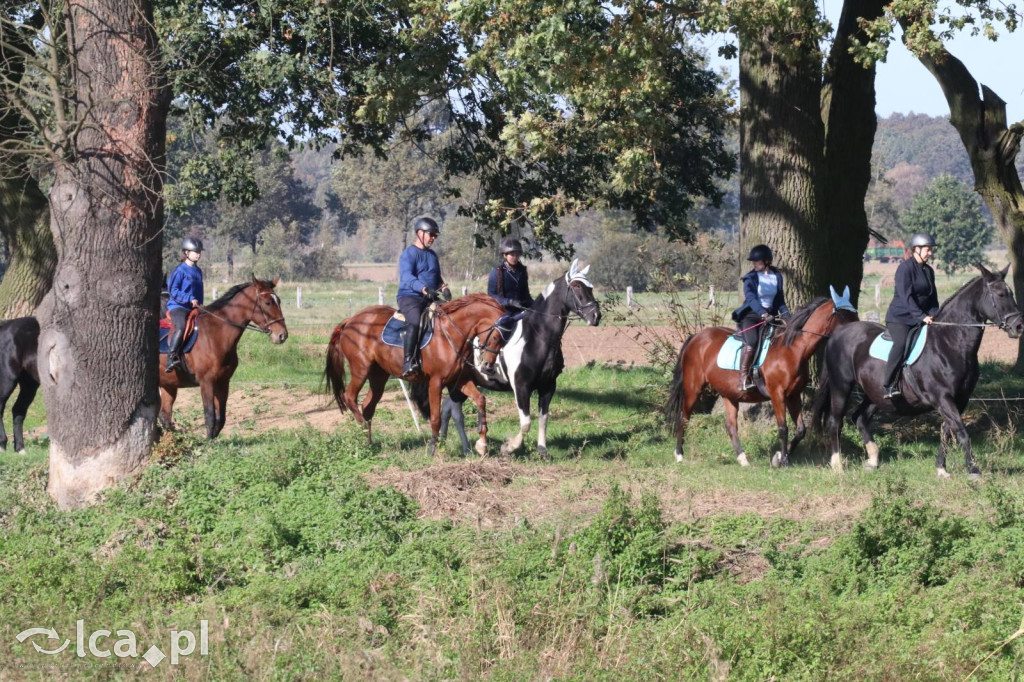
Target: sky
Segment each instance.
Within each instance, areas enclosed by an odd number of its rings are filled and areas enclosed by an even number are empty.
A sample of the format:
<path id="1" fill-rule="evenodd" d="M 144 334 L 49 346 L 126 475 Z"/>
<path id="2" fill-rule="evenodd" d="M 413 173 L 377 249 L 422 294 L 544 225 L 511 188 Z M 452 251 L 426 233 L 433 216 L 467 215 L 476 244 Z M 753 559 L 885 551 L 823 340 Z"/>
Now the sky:
<path id="1" fill-rule="evenodd" d="M 950 52 L 963 62 L 978 82 L 988 86 L 1006 102 L 1008 122 L 1024 120 L 1024 80 L 1021 67 L 1024 62 L 1024 27 L 1011 35 L 1003 31 L 998 41 L 993 42 L 981 37 L 960 36 L 947 44 Z M 915 113 L 936 116 L 949 116 L 948 106 L 936 80 L 897 39 L 891 45 L 887 61 L 878 65 L 876 80 L 876 114 L 881 117 L 888 117 L 895 113 Z M 719 44 L 713 38 L 707 45 L 714 66 L 724 65 L 735 79 L 738 75 L 737 60 L 725 61 L 715 56 Z M 826 15 L 834 25 L 838 22 L 841 0 L 825 0 Z"/>

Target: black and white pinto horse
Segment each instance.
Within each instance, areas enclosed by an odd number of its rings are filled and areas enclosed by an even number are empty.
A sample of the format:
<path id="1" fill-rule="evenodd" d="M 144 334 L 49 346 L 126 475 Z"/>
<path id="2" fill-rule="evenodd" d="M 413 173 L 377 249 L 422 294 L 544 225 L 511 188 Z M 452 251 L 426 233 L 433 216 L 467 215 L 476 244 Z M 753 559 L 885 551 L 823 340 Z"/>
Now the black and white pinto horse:
<path id="1" fill-rule="evenodd" d="M 493 390 L 514 392 L 521 428 L 501 448 L 502 455 L 509 455 L 518 450 L 531 427 L 530 398 L 535 391 L 538 395 L 538 455 L 548 458 L 546 436 L 549 407 L 556 388 L 557 379 L 564 367 L 561 341 L 571 315 L 576 314 L 590 326 L 599 325 L 600 307 L 593 294 L 593 287 L 587 278 L 590 266 L 578 269 L 578 260 L 574 260 L 566 274 L 550 283 L 530 308 L 521 315 L 501 352 L 494 372 L 479 376 L 475 381 L 479 386 Z M 456 393 L 445 399 L 442 408 L 442 429 L 446 428 L 448 411 L 454 419 L 465 454 L 469 451 L 461 404 L 466 397 Z M 429 414 L 421 384 L 414 384 L 413 393 L 422 413 Z M 485 339 L 484 346 L 493 346 Z"/>
<path id="2" fill-rule="evenodd" d="M 40 384 L 37 366 L 37 350 L 40 327 L 36 317 L 21 317 L 0 324 L 0 449 L 6 450 L 8 438 L 3 426 L 2 416 L 9 398 L 16 387 L 20 387 L 19 395 L 12 409 L 13 423 L 14 449 L 19 453 L 24 453 L 23 423 L 28 410 L 34 399 Z"/>
<path id="3" fill-rule="evenodd" d="M 987 320 L 1015 339 L 1024 333 L 1024 322 L 1005 279 L 1009 266 L 995 274 L 978 265 L 982 275 L 971 280 L 946 301 L 934 317 L 921 355 L 914 363 L 903 369 L 902 396 L 886 400 L 883 387 L 886 361 L 869 356 L 869 347 L 884 329 L 877 323 L 855 322 L 842 326 L 833 334 L 826 347 L 823 371 L 814 403 L 814 422 L 819 429 L 824 426 L 824 415 L 828 410 L 832 468 L 841 469 L 840 429 L 854 385 L 862 387 L 863 399 L 850 415 L 858 428 L 868 455 L 865 467 L 873 469 L 879 466 L 879 449 L 872 439 L 868 424 L 876 410 L 912 416 L 936 410 L 943 419 L 936 467 L 939 478 L 950 478 L 945 466 L 947 443 L 954 434 L 964 450 L 967 470 L 972 479 L 981 475 L 972 454 L 970 439 L 961 417 L 979 378 L 978 352 Z"/>

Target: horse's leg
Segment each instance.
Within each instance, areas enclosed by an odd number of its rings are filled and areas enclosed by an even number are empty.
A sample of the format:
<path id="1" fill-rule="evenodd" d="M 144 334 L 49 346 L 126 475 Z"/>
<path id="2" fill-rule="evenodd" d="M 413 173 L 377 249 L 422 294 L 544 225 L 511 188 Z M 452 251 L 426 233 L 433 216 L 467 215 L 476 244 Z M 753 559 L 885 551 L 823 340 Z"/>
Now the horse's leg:
<path id="1" fill-rule="evenodd" d="M 749 466 L 749 461 L 743 449 L 738 436 L 738 418 L 739 406 L 738 402 L 732 399 L 728 399 L 723 396 L 723 402 L 725 410 L 725 416 L 726 420 L 725 425 L 727 433 L 730 437 L 736 459 L 741 466 Z"/>
<path id="2" fill-rule="evenodd" d="M 869 428 L 870 420 L 878 407 L 865 398 L 861 403 L 854 411 L 850 417 L 854 420 L 860 433 L 863 442 L 868 456 L 864 466 L 869 470 L 874 470 L 878 468 L 879 464 L 879 449 L 873 438 Z"/>
<path id="3" fill-rule="evenodd" d="M 208 440 L 216 437 L 217 433 L 216 425 L 217 421 L 216 409 L 215 404 L 213 386 L 208 383 L 202 383 L 200 387 L 204 411 L 204 419 L 206 427 Z"/>
<path id="4" fill-rule="evenodd" d="M 969 435 L 964 424 L 959 410 L 952 400 L 947 398 L 942 400 L 937 407 L 937 411 L 939 412 L 948 428 L 956 437 L 964 451 L 966 467 L 971 481 L 980 478 L 981 473 L 974 459 Z M 942 462 L 937 462 L 937 471 L 940 478 L 949 477 L 944 467 L 944 456 Z"/>
<path id="5" fill-rule="evenodd" d="M 213 437 L 216 437 L 222 430 L 226 422 L 226 405 L 228 397 L 229 387 L 229 379 L 224 379 L 213 386 L 215 425 Z"/>
<path id="6" fill-rule="evenodd" d="M 435 456 L 437 452 L 437 446 L 440 427 L 442 394 L 443 388 L 440 377 L 430 377 L 428 392 L 430 409 L 430 418 L 432 435 L 429 452 L 430 456 Z"/>
<path id="7" fill-rule="evenodd" d="M 23 429 L 24 422 L 27 412 L 35 397 L 39 386 L 38 382 L 31 378 L 24 378 L 20 383 L 20 388 L 19 395 L 12 409 L 13 419 L 14 444 L 16 453 L 25 453 Z"/>
<path id="8" fill-rule="evenodd" d="M 3 425 L 3 416 L 7 401 L 13 392 L 16 385 L 16 376 L 11 373 L 0 381 L 0 450 L 6 450 L 8 442 L 8 437 Z M 5 367 L 4 375 L 9 373 L 10 369 Z"/>
<path id="9" fill-rule="evenodd" d="M 368 369 L 367 378 L 369 385 L 368 393 L 364 399 L 362 406 L 361 415 L 365 421 L 368 438 L 372 444 L 372 420 L 375 413 L 376 407 L 382 396 L 389 376 L 383 369 L 375 365 Z"/>
<path id="10" fill-rule="evenodd" d="M 482 456 L 486 454 L 487 444 L 486 398 L 473 382 L 470 381 L 459 387 L 459 390 L 472 400 L 477 408 L 480 421 L 479 424 L 479 436 L 475 448 L 477 453 Z"/>
<path id="11" fill-rule="evenodd" d="M 465 416 L 462 404 L 453 400 L 449 397 L 445 397 L 442 409 L 442 431 L 446 431 L 447 427 L 448 418 L 454 421 L 455 427 L 461 443 L 463 456 L 470 455 L 471 449 L 465 427 Z"/>
<path id="12" fill-rule="evenodd" d="M 828 427 L 830 436 L 831 452 L 830 466 L 834 471 L 841 472 L 843 467 L 840 446 L 840 435 L 844 415 L 852 388 L 852 384 L 841 386 L 834 382 L 830 392 L 830 402 Z"/>
<path id="13" fill-rule="evenodd" d="M 357 401 L 358 395 L 367 379 L 368 365 L 361 363 L 358 364 L 350 360 L 349 366 L 350 378 L 343 395 L 343 400 L 345 405 L 354 416 L 358 424 L 366 426 L 367 432 L 368 442 L 372 443 L 372 436 L 369 425 L 367 424 Z"/>
<path id="14" fill-rule="evenodd" d="M 775 453 L 771 459 L 771 463 L 773 467 L 789 466 L 787 408 L 786 399 L 780 389 L 771 399 L 774 414 L 776 419 L 778 438 L 780 450 Z"/>
<path id="15" fill-rule="evenodd" d="M 171 416 L 172 415 L 173 405 L 176 399 L 177 387 L 165 388 L 160 386 L 161 398 L 161 409 L 159 415 L 159 419 L 162 427 L 166 430 L 171 430 L 174 428 Z"/>
<path id="16" fill-rule="evenodd" d="M 514 395 L 515 397 L 520 419 L 520 428 L 519 432 L 513 435 L 501 448 L 501 455 L 511 455 L 520 447 L 523 442 L 525 436 L 529 431 L 531 423 L 530 404 L 529 404 L 531 392 L 525 385 L 515 385 Z"/>
<path id="17" fill-rule="evenodd" d="M 789 414 L 795 425 L 796 431 L 793 438 L 789 444 L 789 453 L 792 454 L 798 444 L 802 441 L 806 434 L 806 426 L 803 418 L 802 405 L 802 398 L 798 391 L 786 397 L 786 404 Z"/>
<path id="18" fill-rule="evenodd" d="M 546 445 L 546 428 L 550 403 L 556 390 L 556 380 L 538 387 L 538 439 L 537 444 L 538 454 L 544 459 L 550 459 Z"/>
<path id="19" fill-rule="evenodd" d="M 682 462 L 684 458 L 683 451 L 683 446 L 685 435 L 690 417 L 696 404 L 704 390 L 707 383 L 702 381 L 699 386 L 692 390 L 693 384 L 688 382 L 684 385 L 686 389 L 683 397 L 679 430 L 677 434 L 675 453 L 675 458 L 677 462 Z M 681 379 L 686 383 L 686 376 Z"/>
<path id="20" fill-rule="evenodd" d="M 938 451 L 936 457 L 936 462 L 937 476 L 941 479 L 947 479 L 951 476 L 946 469 L 946 452 L 948 445 L 953 440 L 953 433 L 944 419 L 940 426 L 940 439 Z"/>

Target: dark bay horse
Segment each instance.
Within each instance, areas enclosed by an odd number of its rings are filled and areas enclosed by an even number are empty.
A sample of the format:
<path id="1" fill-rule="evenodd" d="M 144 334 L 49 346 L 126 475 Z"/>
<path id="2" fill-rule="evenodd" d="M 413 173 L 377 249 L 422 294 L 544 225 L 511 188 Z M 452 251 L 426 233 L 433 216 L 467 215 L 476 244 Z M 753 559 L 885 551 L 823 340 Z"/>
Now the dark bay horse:
<path id="1" fill-rule="evenodd" d="M 350 409 L 358 423 L 366 425 L 368 439 L 372 439 L 371 422 L 389 376 L 399 377 L 402 373 L 403 349 L 385 344 L 381 339 L 383 329 L 395 312 L 394 308 L 378 305 L 368 307 L 340 323 L 334 330 L 328 345 L 324 375 L 328 389 L 332 392 L 341 412 Z M 434 335 L 421 351 L 422 374 L 428 386 L 433 436 L 430 448 L 431 455 L 435 453 L 440 424 L 441 394 L 444 387 L 454 387 L 471 397 L 481 413 L 486 414 L 486 398 L 474 387 L 473 340 L 491 331 L 503 311 L 501 306 L 486 294 L 472 294 L 437 306 L 438 312 L 434 320 Z M 486 421 L 484 417 L 476 450 L 482 455 L 486 450 Z M 360 390 L 368 380 L 369 390 L 360 407 L 357 401 Z M 345 379 L 346 362 L 352 375 L 346 388 Z"/>
<path id="2" fill-rule="evenodd" d="M 530 399 L 535 391 L 538 395 L 538 453 L 544 458 L 548 457 L 546 445 L 546 429 L 549 407 L 556 388 L 557 379 L 564 367 L 561 342 L 571 314 L 576 314 L 592 327 L 600 322 L 600 307 L 594 297 L 593 288 L 586 276 L 590 266 L 579 270 L 574 260 L 568 272 L 551 283 L 518 322 L 509 340 L 501 349 L 497 375 L 479 379 L 476 384 L 488 389 L 513 392 L 520 417 L 520 430 L 502 446 L 502 453 L 508 455 L 520 447 L 531 426 Z M 450 411 L 465 452 L 468 441 L 465 434 L 462 405 L 466 397 L 456 394 L 451 398 L 446 398 L 442 413 L 445 418 Z M 423 391 L 415 387 L 413 393 L 422 412 L 427 414 Z"/>
<path id="3" fill-rule="evenodd" d="M 874 340 L 884 329 L 879 324 L 863 322 L 846 326 L 836 332 L 826 348 L 823 372 L 814 403 L 814 423 L 821 428 L 827 410 L 833 468 L 840 469 L 842 465 L 839 436 L 843 418 L 854 386 L 861 386 L 863 398 L 850 416 L 857 426 L 869 457 L 864 466 L 872 470 L 879 465 L 879 450 L 869 431 L 870 419 L 877 409 L 901 415 L 918 415 L 935 409 L 943 419 L 936 465 L 938 478 L 949 478 L 945 463 L 947 443 L 954 434 L 964 450 L 966 466 L 971 479 L 981 475 L 972 454 L 970 439 L 961 417 L 979 377 L 978 353 L 986 321 L 991 321 L 1014 339 L 1024 334 L 1024 322 L 1005 279 L 1009 266 L 995 274 L 978 265 L 981 275 L 967 283 L 944 303 L 928 328 L 928 335 L 919 359 L 903 369 L 903 395 L 890 399 L 883 398 L 883 377 L 886 361 L 870 357 L 869 349 Z"/>
<path id="4" fill-rule="evenodd" d="M 253 277 L 251 282 L 234 286 L 217 300 L 201 309 L 198 318 L 198 336 L 194 346 L 185 356 L 188 372 L 183 366 L 170 373 L 165 372 L 166 354 L 160 354 L 159 381 L 162 402 L 160 414 L 161 424 L 166 428 L 172 428 L 171 413 L 179 388 L 200 386 L 208 439 L 215 438 L 223 428 L 226 420 L 226 406 L 230 380 L 238 365 L 237 346 L 244 330 L 251 329 L 266 334 L 274 344 L 283 344 L 288 335 L 280 300 L 274 290 L 279 280 L 269 281 L 259 280 Z"/>
<path id="5" fill-rule="evenodd" d="M 25 453 L 23 430 L 24 419 L 40 385 L 36 357 L 40 327 L 35 317 L 23 317 L 0 323 L 0 449 L 6 450 L 8 438 L 3 426 L 2 416 L 9 398 L 16 387 L 20 387 L 19 395 L 12 409 L 13 423 L 14 449 L 19 453 Z"/>
<path id="6" fill-rule="evenodd" d="M 772 458 L 772 466 L 788 466 L 790 453 L 804 437 L 806 431 L 801 410 L 801 394 L 808 381 L 808 360 L 818 347 L 840 326 L 858 319 L 856 311 L 848 302 L 848 287 L 841 297 L 831 290 L 832 299 L 821 297 L 797 310 L 787 321 L 784 332 L 774 338 L 760 369 L 767 396 L 756 387 L 745 391 L 738 390 L 739 375 L 737 370 L 719 368 L 717 359 L 721 346 L 737 330 L 724 327 L 705 328 L 688 338 L 682 345 L 674 371 L 666 413 L 676 436 L 675 458 L 680 463 L 683 459 L 683 441 L 690 416 L 705 387 L 709 385 L 722 397 L 725 406 L 726 426 L 738 463 L 748 467 L 749 462 L 738 437 L 738 404 L 771 401 L 777 426 L 780 449 Z M 788 442 L 787 409 L 797 428 L 792 442 Z"/>

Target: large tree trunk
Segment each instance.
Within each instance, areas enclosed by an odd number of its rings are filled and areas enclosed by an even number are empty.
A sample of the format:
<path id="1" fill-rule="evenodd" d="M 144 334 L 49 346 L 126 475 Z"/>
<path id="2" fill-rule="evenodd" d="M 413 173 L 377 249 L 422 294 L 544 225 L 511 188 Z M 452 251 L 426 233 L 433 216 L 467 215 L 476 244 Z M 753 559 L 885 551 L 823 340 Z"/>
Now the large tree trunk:
<path id="1" fill-rule="evenodd" d="M 770 30 L 765 30 L 761 36 L 741 36 L 740 65 L 740 167 L 741 257 L 755 244 L 767 243 L 774 252 L 774 263 L 786 273 L 787 298 L 791 306 L 807 302 L 827 289 L 830 265 L 826 260 L 826 235 L 820 228 L 820 180 L 823 173 L 823 126 L 820 114 L 821 82 L 820 57 L 813 42 L 804 42 L 809 49 L 778 45 Z"/>
<path id="2" fill-rule="evenodd" d="M 1013 273 L 1013 287 L 1018 305 L 1024 313 L 1024 191 L 1015 163 L 1024 127 L 1024 123 L 1016 123 L 1007 127 L 1006 103 L 986 86 L 980 87 L 962 62 L 944 49 L 941 57 L 920 56 L 919 60 L 939 82 L 950 108 L 950 122 L 956 128 L 968 154 L 975 178 L 975 187 L 987 205 L 1004 239 Z M 1019 340 L 1014 372 L 1024 373 L 1024 336 Z"/>
<path id="3" fill-rule="evenodd" d="M 0 229 L 8 245 L 10 261 L 0 284 L 0 318 L 7 319 L 32 315 L 50 288 L 56 263 L 56 253 L 50 228 L 49 206 L 35 179 L 25 176 L 0 181 Z"/>
<path id="4" fill-rule="evenodd" d="M 39 367 L 50 436 L 50 474 L 48 491 L 63 509 L 88 502 L 101 490 L 139 467 L 149 454 L 159 405 L 157 375 L 157 317 L 163 211 L 162 178 L 169 89 L 162 75 L 149 0 L 72 0 L 66 9 L 76 110 L 69 113 L 82 123 L 68 158 L 57 165 L 50 195 L 52 229 L 58 258 L 53 288 L 40 307 Z"/>

